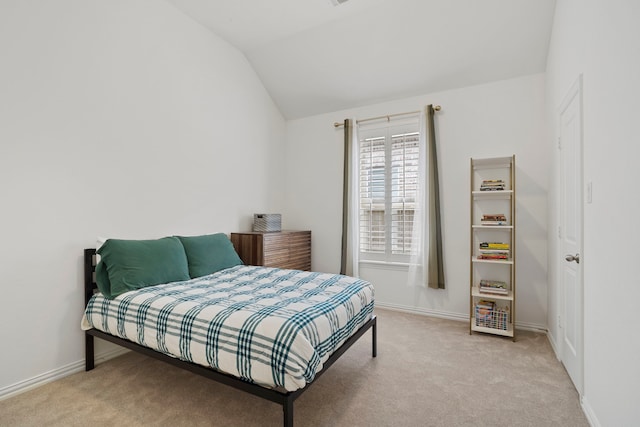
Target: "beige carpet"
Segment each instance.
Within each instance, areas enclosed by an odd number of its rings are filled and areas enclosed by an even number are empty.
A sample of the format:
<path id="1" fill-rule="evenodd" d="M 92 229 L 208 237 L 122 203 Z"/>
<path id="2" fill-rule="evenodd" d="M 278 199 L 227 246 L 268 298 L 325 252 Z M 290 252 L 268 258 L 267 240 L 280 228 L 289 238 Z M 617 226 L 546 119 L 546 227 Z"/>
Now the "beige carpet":
<path id="1" fill-rule="evenodd" d="M 589 426 L 580 408 L 577 394 L 561 364 L 557 361 L 545 335 L 519 330 L 519 341 L 479 334 L 469 336 L 467 323 L 445 320 L 378 309 L 378 358 L 371 358 L 371 333 L 367 334 L 355 345 L 295 402 L 295 426 Z M 74 375 L 0 402 L 0 426 L 282 426 L 282 411 L 280 406 L 134 353 L 129 353 L 97 366 L 95 370 Z"/>

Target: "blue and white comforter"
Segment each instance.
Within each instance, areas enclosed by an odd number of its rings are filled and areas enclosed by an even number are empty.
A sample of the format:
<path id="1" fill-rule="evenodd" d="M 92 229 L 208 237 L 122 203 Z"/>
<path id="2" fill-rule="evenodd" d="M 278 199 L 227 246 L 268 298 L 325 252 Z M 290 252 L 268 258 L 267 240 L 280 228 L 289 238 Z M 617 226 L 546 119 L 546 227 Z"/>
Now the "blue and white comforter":
<path id="1" fill-rule="evenodd" d="M 237 266 L 200 278 L 149 287 L 125 293 L 110 301 L 98 293 L 89 302 L 82 320 L 83 330 L 94 328 L 131 341 L 183 360 L 203 365 L 267 387 L 281 387 L 289 391 L 301 388 L 311 381 L 331 354 L 366 322 L 371 318 L 374 306 L 374 291 L 372 285 L 365 281 L 347 276 L 250 266 Z"/>

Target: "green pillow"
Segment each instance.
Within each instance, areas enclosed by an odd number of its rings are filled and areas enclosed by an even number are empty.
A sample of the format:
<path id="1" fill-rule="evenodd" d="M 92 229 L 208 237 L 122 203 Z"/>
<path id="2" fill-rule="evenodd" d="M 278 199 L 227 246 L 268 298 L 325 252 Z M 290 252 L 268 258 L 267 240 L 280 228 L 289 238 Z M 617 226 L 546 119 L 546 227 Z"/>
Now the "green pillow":
<path id="1" fill-rule="evenodd" d="M 109 239 L 96 251 L 101 256 L 101 260 L 96 267 L 96 280 L 99 290 L 109 299 L 128 291 L 154 285 L 190 279 L 186 254 L 180 240 L 175 237 L 167 237 L 155 240 L 131 240 Z"/>
<path id="2" fill-rule="evenodd" d="M 217 233 L 217 234 L 188 237 L 178 236 L 182 244 L 187 255 L 189 272 L 191 278 L 199 277 L 211 274 L 226 268 L 243 264 L 241 260 L 228 237 L 223 233 Z"/>

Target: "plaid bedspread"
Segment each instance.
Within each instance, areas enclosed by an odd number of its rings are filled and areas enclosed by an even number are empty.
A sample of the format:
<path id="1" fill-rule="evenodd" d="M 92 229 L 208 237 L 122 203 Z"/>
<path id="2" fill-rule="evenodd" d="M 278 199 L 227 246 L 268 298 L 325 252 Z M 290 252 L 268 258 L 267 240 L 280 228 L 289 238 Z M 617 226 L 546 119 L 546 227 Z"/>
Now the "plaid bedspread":
<path id="1" fill-rule="evenodd" d="M 88 303 L 82 321 L 82 330 L 93 328 L 121 337 L 180 359 L 206 366 L 267 387 L 281 387 L 289 391 L 301 388 L 311 381 L 331 354 L 372 316 L 374 305 L 374 291 L 372 285 L 365 281 L 347 276 L 250 266 L 236 266 L 201 278 L 149 287 L 125 293 L 112 300 L 108 300 L 98 293 Z"/>

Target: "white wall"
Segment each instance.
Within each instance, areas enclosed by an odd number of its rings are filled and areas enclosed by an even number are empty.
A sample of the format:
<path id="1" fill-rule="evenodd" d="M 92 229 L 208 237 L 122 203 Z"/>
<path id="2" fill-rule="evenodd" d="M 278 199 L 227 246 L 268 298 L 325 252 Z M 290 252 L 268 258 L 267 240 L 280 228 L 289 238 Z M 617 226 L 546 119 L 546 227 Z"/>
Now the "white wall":
<path id="1" fill-rule="evenodd" d="M 583 404 L 587 415 L 594 426 L 624 426 L 637 425 L 640 418 L 638 383 L 640 379 L 640 367 L 637 361 L 640 350 L 640 336 L 635 325 L 640 293 L 640 282 L 637 271 L 637 243 L 640 238 L 637 215 L 640 209 L 638 160 L 640 156 L 637 123 L 640 112 L 638 97 L 640 90 L 640 28 L 637 24 L 640 13 L 640 3 L 633 0 L 596 1 L 558 0 L 547 68 L 547 109 L 550 123 L 549 138 L 557 136 L 557 109 L 576 78 L 582 73 L 584 89 L 583 113 L 584 117 L 584 180 L 593 184 L 593 203 L 584 205 L 584 244 L 581 258 L 584 280 L 584 387 Z M 561 297 L 555 265 L 562 255 L 557 248 L 557 240 L 552 232 L 556 226 L 557 195 L 558 181 L 553 177 L 550 196 L 550 264 L 549 321 L 551 338 L 560 349 L 562 333 L 553 320 L 560 311 Z M 557 150 L 551 150 L 557 162 Z"/>
<path id="2" fill-rule="evenodd" d="M 546 329 L 546 284 L 547 265 L 546 244 L 547 180 L 550 164 L 544 129 L 544 75 L 534 75 L 489 84 L 458 89 L 300 119 L 287 122 L 287 207 L 285 213 L 291 228 L 311 229 L 313 233 L 313 270 L 339 272 L 341 239 L 343 131 L 333 127 L 333 122 L 341 122 L 346 118 L 361 118 L 422 109 L 428 103 L 439 104 L 443 107 L 436 117 L 442 190 L 444 251 L 447 287 L 444 291 L 406 285 L 406 270 L 385 271 L 378 268 L 363 268 L 360 275 L 375 284 L 377 304 L 456 318 L 468 318 L 469 294 L 469 167 L 470 157 L 487 157 L 516 155 L 517 171 L 517 244 L 518 322 L 522 326 Z"/>
<path id="3" fill-rule="evenodd" d="M 0 394 L 23 381 L 73 364 L 83 359 L 83 337 L 79 325 L 83 306 L 81 249 L 95 245 L 95 237 L 153 238 L 174 234 L 198 234 L 249 229 L 252 212 L 283 210 L 284 120 L 243 55 L 163 1 L 145 0 L 88 1 L 84 0 L 3 0 L 0 4 L 0 220 L 2 243 L 0 247 L 0 284 L 2 291 L 0 314 Z"/>

